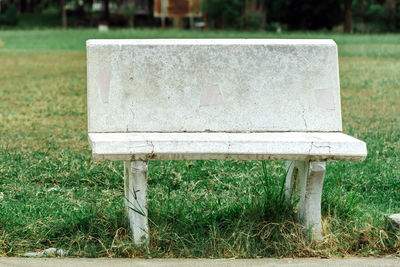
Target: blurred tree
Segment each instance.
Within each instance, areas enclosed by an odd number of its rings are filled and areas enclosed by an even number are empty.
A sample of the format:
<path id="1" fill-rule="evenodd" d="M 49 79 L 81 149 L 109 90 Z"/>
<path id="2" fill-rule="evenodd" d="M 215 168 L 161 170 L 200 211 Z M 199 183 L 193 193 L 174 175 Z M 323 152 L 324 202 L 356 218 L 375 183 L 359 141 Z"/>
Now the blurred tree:
<path id="1" fill-rule="evenodd" d="M 327 0 L 323 1 L 317 0 L 281 0 L 277 1 L 271 1 L 269 9 L 270 18 L 274 21 L 279 21 L 288 25 L 288 28 L 293 30 L 306 29 L 314 30 L 321 29 L 331 29 L 342 22 L 343 15 L 340 1 L 334 0 Z"/>
<path id="2" fill-rule="evenodd" d="M 3 24 L 10 26 L 16 26 L 18 23 L 18 10 L 14 4 L 9 4 L 6 9 L 4 13 L 0 18 L 0 22 Z"/>
<path id="3" fill-rule="evenodd" d="M 353 0 L 344 0 L 344 15 L 345 19 L 344 24 L 344 32 L 349 33 L 353 32 L 352 31 L 352 4 Z"/>
<path id="4" fill-rule="evenodd" d="M 82 1 L 78 0 L 74 0 L 74 8 L 73 15 L 77 18 L 76 25 L 85 25 L 86 22 L 85 21 L 86 16 L 84 7 L 85 1 Z M 90 2 L 88 1 L 86 1 L 86 2 Z"/>
<path id="5" fill-rule="evenodd" d="M 386 0 L 384 4 L 384 11 L 383 9 L 384 17 L 384 25 L 388 25 L 387 26 L 385 30 L 388 31 L 392 32 L 398 30 L 399 30 L 398 25 L 400 21 L 400 17 L 397 13 L 397 1 L 395 0 Z"/>
<path id="6" fill-rule="evenodd" d="M 128 20 L 128 24 L 130 27 L 134 27 L 135 8 L 135 6 L 133 2 L 132 4 L 130 0 L 125 0 L 124 3 L 124 12 L 127 22 Z"/>
<path id="7" fill-rule="evenodd" d="M 400 5 L 399 1 L 393 0 L 353 0 L 353 15 L 354 19 L 358 22 L 356 30 L 369 32 L 373 31 L 378 32 L 395 32 L 400 30 Z"/>
<path id="8" fill-rule="evenodd" d="M 64 0 L 60 0 L 61 16 L 62 22 L 62 26 L 65 30 L 67 27 L 67 16 L 66 5 L 66 1 Z"/>
<path id="9" fill-rule="evenodd" d="M 208 26 L 212 28 L 222 28 L 220 29 L 229 28 L 234 28 L 238 29 L 243 28 L 244 24 L 244 16 L 243 16 L 245 9 L 245 1 L 241 0 L 207 0 L 204 7 L 207 15 Z"/>
<path id="10" fill-rule="evenodd" d="M 259 29 L 278 29 L 282 24 L 290 30 L 306 30 L 331 29 L 335 26 L 343 23 L 345 32 L 360 31 L 394 32 L 400 30 L 400 0 L 264 0 L 203 0 L 203 12 L 205 20 L 210 28 Z M 24 13 L 37 13 L 36 20 L 41 23 L 49 19 L 39 16 L 44 14 L 57 16 L 61 15 L 61 25 L 65 28 L 69 25 L 79 26 L 89 25 L 94 26 L 100 21 L 121 26 L 128 25 L 133 26 L 134 21 L 144 26 L 153 24 L 151 12 L 153 8 L 153 0 L 95 0 L 47 0 L 0 0 L 3 25 L 6 11 L 9 18 L 7 24 L 22 22 L 24 18 Z M 93 3 L 97 3 L 102 2 L 102 9 L 99 14 L 92 10 Z M 118 9 L 110 11 L 111 6 Z M 33 21 L 34 15 L 29 17 Z"/>
<path id="11" fill-rule="evenodd" d="M 109 23 L 110 15 L 109 4 L 109 0 L 103 0 L 103 11 L 102 20 L 108 24 Z"/>
<path id="12" fill-rule="evenodd" d="M 267 0 L 245 0 L 245 12 L 244 17 L 246 24 L 246 28 L 255 29 L 265 29 L 266 20 L 267 12 Z"/>

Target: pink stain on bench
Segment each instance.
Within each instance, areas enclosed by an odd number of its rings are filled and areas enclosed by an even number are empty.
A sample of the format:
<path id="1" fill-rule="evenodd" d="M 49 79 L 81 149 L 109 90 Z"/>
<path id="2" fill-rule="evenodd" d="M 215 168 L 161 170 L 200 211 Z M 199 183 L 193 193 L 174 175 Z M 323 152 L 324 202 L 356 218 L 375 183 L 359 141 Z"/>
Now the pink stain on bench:
<path id="1" fill-rule="evenodd" d="M 106 67 L 97 73 L 96 77 L 96 81 L 100 91 L 101 98 L 103 103 L 107 103 L 109 102 L 110 86 L 110 71 L 111 73 L 110 67 Z"/>
<path id="2" fill-rule="evenodd" d="M 200 102 L 200 106 L 204 106 L 217 105 L 222 103 L 223 102 L 222 98 L 222 94 L 218 85 L 213 85 L 204 89 L 201 96 Z"/>
<path id="3" fill-rule="evenodd" d="M 334 96 L 333 95 L 332 90 L 328 89 L 315 89 L 314 92 L 315 98 L 318 106 L 325 109 L 330 110 L 335 110 L 334 100 Z"/>

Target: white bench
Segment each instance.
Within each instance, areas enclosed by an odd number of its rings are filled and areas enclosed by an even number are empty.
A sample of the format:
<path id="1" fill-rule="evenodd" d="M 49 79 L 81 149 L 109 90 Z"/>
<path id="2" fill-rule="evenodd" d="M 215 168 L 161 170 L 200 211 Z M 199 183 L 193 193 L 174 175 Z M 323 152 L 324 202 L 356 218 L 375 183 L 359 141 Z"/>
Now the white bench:
<path id="1" fill-rule="evenodd" d="M 147 203 L 147 160 L 200 160 L 223 159 L 256 160 L 287 160 L 286 197 L 298 199 L 298 218 L 306 229 L 311 229 L 315 239 L 322 236 L 320 207 L 322 188 L 325 172 L 325 160 L 363 161 L 367 153 L 365 143 L 342 133 L 337 45 L 331 40 L 215 39 L 167 39 L 163 40 L 87 40 L 88 122 L 89 139 L 95 160 L 125 161 L 125 194 L 130 222 L 136 244 L 148 242 Z"/>

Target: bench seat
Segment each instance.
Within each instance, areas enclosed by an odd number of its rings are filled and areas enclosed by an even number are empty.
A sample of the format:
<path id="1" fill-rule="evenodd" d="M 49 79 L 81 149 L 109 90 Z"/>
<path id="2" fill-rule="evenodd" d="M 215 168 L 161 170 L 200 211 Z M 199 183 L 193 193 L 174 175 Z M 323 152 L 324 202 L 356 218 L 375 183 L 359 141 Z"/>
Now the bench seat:
<path id="1" fill-rule="evenodd" d="M 278 132 L 256 133 L 203 133 L 144 133 L 89 133 L 89 141 L 91 145 L 94 160 L 119 160 L 123 161 L 142 160 L 200 160 L 211 159 L 222 160 L 226 159 L 251 160 L 300 160 L 323 161 L 331 160 L 352 161 L 363 161 L 367 155 L 366 144 L 362 141 L 342 133 L 336 132 Z"/>

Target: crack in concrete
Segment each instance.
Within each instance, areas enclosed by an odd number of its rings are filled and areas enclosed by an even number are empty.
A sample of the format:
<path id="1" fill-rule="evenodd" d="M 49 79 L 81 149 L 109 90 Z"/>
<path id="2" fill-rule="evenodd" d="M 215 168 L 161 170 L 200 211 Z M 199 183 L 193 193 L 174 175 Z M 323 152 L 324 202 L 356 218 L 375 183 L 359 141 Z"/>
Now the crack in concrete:
<path id="1" fill-rule="evenodd" d="M 151 146 L 151 150 L 150 155 L 146 158 L 150 159 L 153 159 L 155 156 L 154 149 L 155 151 L 154 144 L 153 145 L 152 141 L 149 140 L 145 142 L 147 143 L 147 145 Z"/>
<path id="2" fill-rule="evenodd" d="M 328 148 L 329 154 L 331 154 L 331 146 L 329 145 L 319 145 L 319 146 L 314 144 L 314 141 L 312 141 L 310 145 L 310 147 L 308 151 L 309 155 L 310 154 L 313 147 L 318 149 L 323 148 Z"/>
<path id="3" fill-rule="evenodd" d="M 302 105 L 301 104 L 302 108 L 302 115 L 301 113 L 303 121 L 306 129 L 308 129 L 307 120 L 306 122 L 305 115 L 305 107 Z"/>

